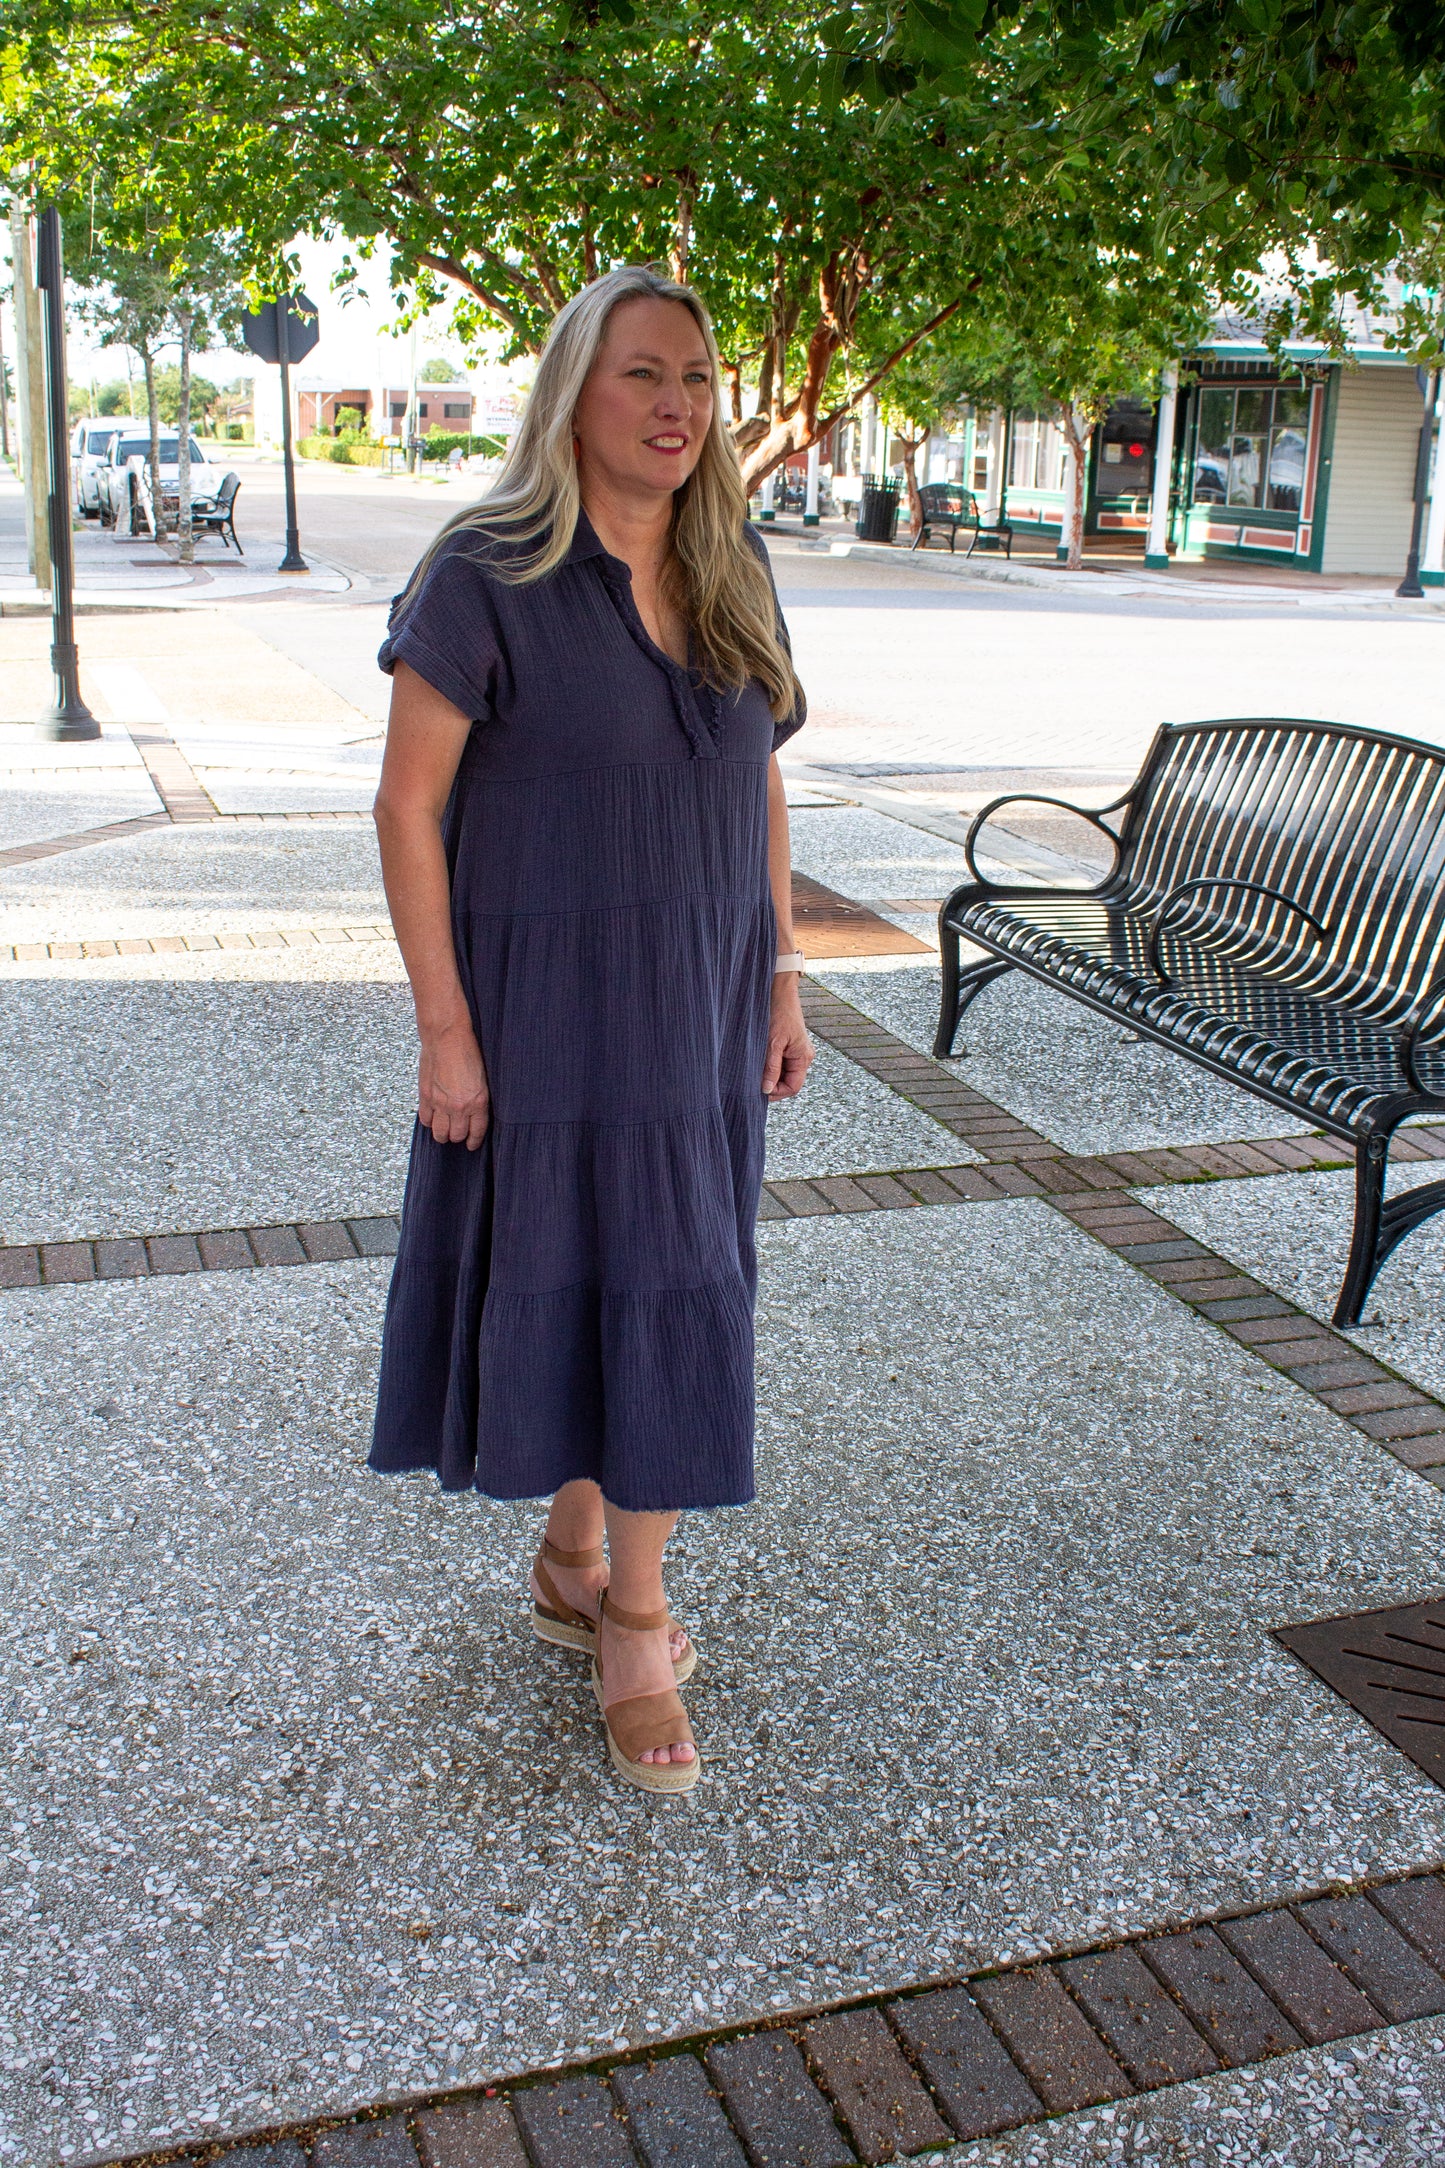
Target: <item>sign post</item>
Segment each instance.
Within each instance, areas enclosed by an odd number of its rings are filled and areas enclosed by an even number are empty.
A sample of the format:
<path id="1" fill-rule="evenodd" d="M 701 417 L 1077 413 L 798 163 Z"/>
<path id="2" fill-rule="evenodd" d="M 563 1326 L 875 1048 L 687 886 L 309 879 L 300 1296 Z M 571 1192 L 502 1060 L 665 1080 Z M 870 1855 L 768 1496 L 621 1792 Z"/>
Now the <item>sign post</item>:
<path id="1" fill-rule="evenodd" d="M 38 727 L 42 737 L 66 742 L 99 740 L 102 730 L 80 694 L 73 608 L 74 561 L 70 495 L 71 481 L 67 403 L 63 276 L 60 217 L 52 207 L 40 215 L 37 286 L 43 298 L 49 463 L 48 522 L 51 560 L 52 628 L 51 656 L 55 682 L 55 701 Z"/>
<path id="2" fill-rule="evenodd" d="M 309 569 L 300 552 L 295 486 L 289 382 L 289 365 L 304 358 L 316 345 L 320 336 L 315 304 L 302 292 L 264 303 L 259 311 L 243 316 L 244 339 L 248 349 L 264 361 L 279 364 L 282 413 L 282 439 L 286 510 L 286 549 L 278 571 L 304 573 Z"/>

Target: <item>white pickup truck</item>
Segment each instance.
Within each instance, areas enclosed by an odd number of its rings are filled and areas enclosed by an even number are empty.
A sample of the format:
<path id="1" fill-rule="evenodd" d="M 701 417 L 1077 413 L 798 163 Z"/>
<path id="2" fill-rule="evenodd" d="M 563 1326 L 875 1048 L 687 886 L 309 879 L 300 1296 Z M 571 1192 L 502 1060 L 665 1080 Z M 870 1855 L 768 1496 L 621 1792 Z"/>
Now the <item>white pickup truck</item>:
<path id="1" fill-rule="evenodd" d="M 124 534 L 151 532 L 150 502 L 149 435 L 132 425 L 113 437 L 95 473 L 101 525 Z M 164 513 L 173 524 L 179 505 L 178 471 L 180 439 L 172 430 L 161 434 L 159 471 Z M 209 462 L 194 436 L 190 442 L 192 510 L 209 509 L 214 500 L 219 480 L 217 469 Z"/>

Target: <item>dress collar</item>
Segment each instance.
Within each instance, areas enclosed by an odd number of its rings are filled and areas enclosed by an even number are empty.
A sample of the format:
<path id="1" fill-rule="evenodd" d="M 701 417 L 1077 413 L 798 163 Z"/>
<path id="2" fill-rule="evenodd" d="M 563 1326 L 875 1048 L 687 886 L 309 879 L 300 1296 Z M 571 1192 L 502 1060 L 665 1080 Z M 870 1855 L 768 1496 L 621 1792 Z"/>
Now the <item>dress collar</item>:
<path id="1" fill-rule="evenodd" d="M 564 562 L 571 564 L 594 558 L 601 558 L 608 567 L 614 568 L 630 577 L 630 573 L 625 565 L 607 552 L 585 511 L 579 506 L 575 529 Z"/>

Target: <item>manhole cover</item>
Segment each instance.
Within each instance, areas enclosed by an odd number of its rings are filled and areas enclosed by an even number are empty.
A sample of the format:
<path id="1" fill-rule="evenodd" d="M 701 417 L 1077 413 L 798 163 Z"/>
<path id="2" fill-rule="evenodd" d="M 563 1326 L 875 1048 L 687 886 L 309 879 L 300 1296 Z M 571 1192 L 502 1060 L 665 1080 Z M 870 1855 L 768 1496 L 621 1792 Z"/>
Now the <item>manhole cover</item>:
<path id="1" fill-rule="evenodd" d="M 1277 1629 L 1275 1638 L 1305 1663 L 1386 1738 L 1438 1784 L 1445 1788 L 1445 1595 L 1416 1604 Z"/>

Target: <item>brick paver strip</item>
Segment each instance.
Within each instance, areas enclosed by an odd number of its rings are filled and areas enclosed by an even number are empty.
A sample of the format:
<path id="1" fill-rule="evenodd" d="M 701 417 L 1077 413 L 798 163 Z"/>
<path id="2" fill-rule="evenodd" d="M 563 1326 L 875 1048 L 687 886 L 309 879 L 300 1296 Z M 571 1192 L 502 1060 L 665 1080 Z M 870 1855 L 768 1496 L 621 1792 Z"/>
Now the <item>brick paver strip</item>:
<path id="1" fill-rule="evenodd" d="M 117 939 L 0 944 L 0 963 L 69 960 L 113 955 L 172 954 L 314 946 L 319 943 L 348 944 L 394 943 L 394 933 L 389 925 L 371 923 L 360 925 L 270 929 L 190 935 L 136 936 Z"/>
<path id="2" fill-rule="evenodd" d="M 1312 1934 L 1381 2010 L 1395 2023 L 1445 2013 L 1445 1978 L 1418 1953 L 1363 1893 L 1343 1898 L 1319 1900 L 1301 1907 L 1298 1914 Z"/>
<path id="3" fill-rule="evenodd" d="M 1280 1910 L 1219 1924 L 1218 1933 L 1312 2046 L 1378 2028 L 1381 2017 L 1289 1912 Z"/>
<path id="4" fill-rule="evenodd" d="M 96 1276 L 101 1279 L 147 1277 L 150 1269 L 144 1242 L 141 1238 L 99 1239 L 93 1245 Z"/>
<path id="5" fill-rule="evenodd" d="M 812 2081 L 798 2047 L 785 2031 L 771 2031 L 714 2045 L 706 2052 L 706 2064 L 757 2168 L 850 2168 L 855 2158 L 837 2126 L 827 2102 Z"/>
<path id="6" fill-rule="evenodd" d="M 292 1225 L 276 1225 L 247 1230 L 258 1261 L 264 1266 L 290 1265 L 308 1262 L 297 1228 Z"/>
<path id="7" fill-rule="evenodd" d="M 423 2168 L 530 2168 L 509 2104 L 504 2099 L 496 2098 L 424 2111 L 415 2118 L 415 2142 Z"/>
<path id="8" fill-rule="evenodd" d="M 128 731 L 170 819 L 177 824 L 214 821 L 218 809 L 199 781 L 191 764 L 163 722 L 127 725 Z"/>
<path id="9" fill-rule="evenodd" d="M 306 2157 L 298 2143 L 288 2139 L 272 2145 L 238 2147 L 210 2157 L 209 2168 L 305 2168 Z"/>
<path id="10" fill-rule="evenodd" d="M 0 1250 L 0 1288 L 6 1289 L 41 1285 L 40 1254 L 37 1246 L 18 1246 Z"/>
<path id="11" fill-rule="evenodd" d="M 95 1263 L 91 1245 L 87 1242 L 51 1242 L 40 1244 L 41 1271 L 47 1283 L 69 1283 L 88 1282 L 95 1277 Z"/>
<path id="12" fill-rule="evenodd" d="M 1203 2076 L 1219 2068 L 1218 2058 L 1133 1949 L 1125 1948 L 1062 1962 L 1054 1969 L 1112 2049 L 1137 2087 L 1155 2087 Z"/>
<path id="13" fill-rule="evenodd" d="M 984 2137 L 1037 2120 L 1043 2111 L 1039 2097 L 1020 2072 L 965 1988 L 940 1989 L 891 2003 L 888 2014 L 908 2050 L 931 2085 L 958 2137 L 965 2140 Z"/>
<path id="14" fill-rule="evenodd" d="M 339 1221 L 325 1221 L 312 1223 L 298 1223 L 297 1235 L 307 1260 L 311 1262 L 329 1262 L 349 1260 L 359 1253 L 344 1223 Z"/>
<path id="15" fill-rule="evenodd" d="M 1303 2039 L 1236 1957 L 1225 1947 L 1211 1927 L 1151 1939 L 1138 1946 L 1140 1954 L 1176 1998 L 1224 2064 L 1240 2066 L 1250 2064 L 1305 2046 Z"/>
<path id="16" fill-rule="evenodd" d="M 9 847 L 0 851 L 0 868 L 35 862 L 74 850 L 86 848 L 171 825 L 170 815 L 164 811 L 111 823 L 59 837 Z"/>
<path id="17" fill-rule="evenodd" d="M 399 1218 L 392 1215 L 366 1218 L 350 1218 L 345 1223 L 359 1254 L 364 1257 L 395 1255 L 398 1247 L 400 1227 Z"/>
<path id="18" fill-rule="evenodd" d="M 1092 1965 L 1097 1983 L 1122 1955 L 1144 1961 L 1226 2065 L 1240 2069 L 1307 2044 L 1260 1981 L 1278 1975 L 1281 1993 L 1318 2004 L 1317 1981 L 1304 1980 L 1299 1952 L 1310 1955 L 1330 2001 L 1325 2038 L 1341 2037 L 1346 1998 L 1362 2030 L 1380 2030 L 1392 2021 L 1353 1988 L 1284 1902 L 1259 1914 L 1138 1939 L 1132 1944 L 902 1996 L 892 1988 L 841 2011 L 767 2018 L 726 2038 L 700 2038 L 597 2062 L 588 2072 L 519 2077 L 470 2098 L 416 2103 L 403 2167 L 456 2168 L 663 2168 L 739 2168 L 744 2158 L 701 2071 L 702 2056 L 724 2090 L 751 2168 L 845 2167 L 854 2157 L 795 2045 L 832 2034 L 846 2066 L 848 2027 L 881 2012 L 962 2142 L 1040 2121 L 1049 2112 L 1001 2043 L 999 2017 L 988 2023 L 973 2000 L 1009 2011 L 1010 2024 L 1051 2067 L 1055 2084 L 1087 2090 L 1057 2054 L 1057 2013 L 1066 2012 L 1080 2066 L 1092 2056 L 1116 2099 L 1133 2090 L 1075 1999 L 1059 1983 L 1064 1969 Z M 1299 1896 L 1294 1910 L 1312 1916 L 1325 1905 L 1343 1917 L 1356 1963 L 1373 1949 L 1402 1993 L 1399 1945 L 1372 1943 L 1352 1907 L 1373 1905 L 1425 1959 L 1445 1959 L 1445 1879 L 1432 1870 L 1343 1899 Z M 351 2124 L 295 2127 L 264 2147 L 237 2147 L 218 2156 L 231 2168 L 390 2168 L 403 2117 L 362 2112 Z M 1173 2082 L 1177 2048 L 1153 2059 L 1137 2058 L 1144 2091 Z M 186 2168 L 215 2168 L 214 2140 L 189 2157 Z M 1250 1946 L 1248 1967 L 1227 1950 L 1220 1934 Z M 1141 2006 L 1137 1974 L 1126 1975 Z M 131 2168 L 154 2168 L 154 2153 Z M 1118 2023 L 1102 2001 L 1100 2017 Z"/>
<path id="19" fill-rule="evenodd" d="M 1386 1886 L 1372 1892 L 1372 1899 L 1393 1925 L 1411 1941 L 1440 1972 L 1445 1976 L 1445 1882 L 1436 1874 Z"/>
<path id="20" fill-rule="evenodd" d="M 637 2168 L 636 2157 L 626 2135 L 620 2109 L 602 2080 L 592 2074 L 521 2089 L 512 2095 L 511 2105 L 535 2168 Z"/>
<path id="21" fill-rule="evenodd" d="M 626 2067 L 614 2073 L 611 2085 L 626 2111 L 634 2146 L 646 2168 L 748 2168 L 747 2158 L 700 2063 L 692 2055 L 680 2053 L 656 2062 Z"/>
<path id="22" fill-rule="evenodd" d="M 1134 2088 L 1050 1967 L 1032 1967 L 973 1982 L 971 1991 L 1048 2109 L 1056 2113 L 1084 2108 L 1127 2097 Z"/>
<path id="23" fill-rule="evenodd" d="M 208 1271 L 221 1270 L 252 1269 L 257 1261 L 244 1228 L 198 1233 L 197 1240 L 204 1266 Z"/>
<path id="24" fill-rule="evenodd" d="M 403 2115 L 395 2114 L 380 2119 L 347 2125 L 322 2133 L 315 2142 L 312 2157 L 315 2168 L 418 2168 L 418 2156 Z"/>
<path id="25" fill-rule="evenodd" d="M 878 2164 L 949 2142 L 950 2134 L 878 2010 L 860 2010 L 818 2020 L 802 2029 L 802 2045 L 809 2064 L 845 2123 L 860 2162 Z"/>

